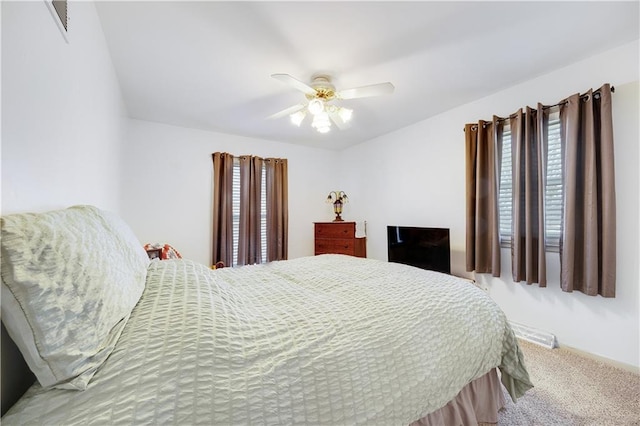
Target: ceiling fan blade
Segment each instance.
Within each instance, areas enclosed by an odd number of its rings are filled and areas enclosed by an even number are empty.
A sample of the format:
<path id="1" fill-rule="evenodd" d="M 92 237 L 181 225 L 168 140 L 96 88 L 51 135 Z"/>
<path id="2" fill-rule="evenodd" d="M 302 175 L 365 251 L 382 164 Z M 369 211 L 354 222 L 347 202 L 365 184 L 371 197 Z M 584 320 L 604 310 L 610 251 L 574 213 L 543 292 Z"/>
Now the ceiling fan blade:
<path id="1" fill-rule="evenodd" d="M 340 99 L 351 99 L 369 97 L 376 96 L 393 93 L 395 87 L 389 82 L 385 82 L 387 83 L 382 83 L 354 88 L 350 89 L 342 90 L 336 93 L 336 97 Z"/>
<path id="2" fill-rule="evenodd" d="M 352 126 L 348 123 L 350 122 L 345 122 L 339 114 L 337 110 L 333 112 L 329 112 L 328 114 L 330 118 L 336 125 L 340 130 L 345 130 L 351 127 Z"/>
<path id="3" fill-rule="evenodd" d="M 315 89 L 288 74 L 273 74 L 270 76 L 296 89 L 301 91 L 306 94 L 313 96 L 317 93 Z"/>
<path id="4" fill-rule="evenodd" d="M 306 106 L 303 104 L 298 104 L 285 109 L 272 115 L 267 117 L 267 119 L 275 119 L 283 117 L 294 113 L 304 108 Z"/>

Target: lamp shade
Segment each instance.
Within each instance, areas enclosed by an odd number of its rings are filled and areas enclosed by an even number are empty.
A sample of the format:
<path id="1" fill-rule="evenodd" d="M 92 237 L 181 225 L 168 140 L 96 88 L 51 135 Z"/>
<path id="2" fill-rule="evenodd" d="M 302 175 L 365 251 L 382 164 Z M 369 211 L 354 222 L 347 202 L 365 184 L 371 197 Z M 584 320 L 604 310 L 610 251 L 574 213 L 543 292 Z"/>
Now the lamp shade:
<path id="1" fill-rule="evenodd" d="M 353 110 L 347 108 L 341 107 L 339 110 L 338 114 L 342 120 L 346 123 L 346 122 L 350 121 L 350 120 L 352 116 Z"/>
<path id="2" fill-rule="evenodd" d="M 312 99 L 309 103 L 307 108 L 311 114 L 316 115 L 323 112 L 324 110 L 324 103 L 322 100 L 315 98 L 317 99 Z"/>
<path id="3" fill-rule="evenodd" d="M 300 126 L 306 115 L 304 111 L 299 111 L 290 115 L 290 118 L 293 124 Z"/>
<path id="4" fill-rule="evenodd" d="M 313 116 L 315 117 L 313 119 L 312 125 L 318 132 L 322 133 L 326 133 L 330 130 L 331 124 L 327 112 L 321 112 Z"/>

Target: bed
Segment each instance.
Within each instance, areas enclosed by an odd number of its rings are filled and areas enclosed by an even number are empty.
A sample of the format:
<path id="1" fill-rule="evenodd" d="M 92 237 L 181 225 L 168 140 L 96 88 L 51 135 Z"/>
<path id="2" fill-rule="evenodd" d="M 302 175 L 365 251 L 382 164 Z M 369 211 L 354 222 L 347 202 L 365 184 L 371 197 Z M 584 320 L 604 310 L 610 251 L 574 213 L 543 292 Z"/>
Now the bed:
<path id="1" fill-rule="evenodd" d="M 505 388 L 514 401 L 532 387 L 517 340 L 503 313 L 485 292 L 466 281 L 449 275 L 376 260 L 329 254 L 234 268 L 212 269 L 187 259 L 150 260 L 128 226 L 117 216 L 92 206 L 75 206 L 57 211 L 8 215 L 2 218 L 2 322 L 38 381 L 2 416 L 2 424 L 206 424 L 227 425 L 362 424 L 407 425 L 496 423 Z"/>

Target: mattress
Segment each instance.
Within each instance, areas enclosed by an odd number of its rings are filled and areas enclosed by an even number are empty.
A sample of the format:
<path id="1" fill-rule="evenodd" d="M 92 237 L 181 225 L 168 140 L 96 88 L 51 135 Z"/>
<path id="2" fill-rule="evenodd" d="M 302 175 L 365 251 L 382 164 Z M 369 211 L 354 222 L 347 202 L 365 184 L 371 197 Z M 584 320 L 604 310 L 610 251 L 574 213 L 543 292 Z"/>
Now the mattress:
<path id="1" fill-rule="evenodd" d="M 41 423 L 46 424 L 362 424 L 407 425 L 444 406 L 467 384 L 498 366 L 501 378 L 514 399 L 532 387 L 515 336 L 502 312 L 486 293 L 462 279 L 404 265 L 340 255 L 323 255 L 265 264 L 213 270 L 186 259 L 154 261 L 149 266 L 144 293 L 134 309 L 114 349 L 84 391 L 61 389 L 44 390 L 36 383 L 2 419 L 3 424 Z"/>

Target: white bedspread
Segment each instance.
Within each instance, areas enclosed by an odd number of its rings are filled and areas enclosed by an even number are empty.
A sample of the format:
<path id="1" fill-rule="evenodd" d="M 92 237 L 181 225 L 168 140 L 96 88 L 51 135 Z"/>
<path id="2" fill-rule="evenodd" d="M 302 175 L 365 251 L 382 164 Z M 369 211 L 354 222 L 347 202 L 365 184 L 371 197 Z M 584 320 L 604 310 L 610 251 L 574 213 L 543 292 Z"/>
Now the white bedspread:
<path id="1" fill-rule="evenodd" d="M 482 291 L 464 280 L 403 265 L 338 255 L 324 255 L 262 265 L 212 270 L 188 260 L 155 261 L 150 264 L 145 292 L 133 312 L 113 352 L 84 391 L 58 390 L 43 391 L 37 384 L 2 419 L 3 424 L 33 423 L 62 424 L 213 424 L 217 425 L 260 424 L 367 424 L 406 425 L 445 405 L 469 382 L 499 365 L 503 379 L 515 398 L 531 387 L 518 344 L 500 308 Z"/>

